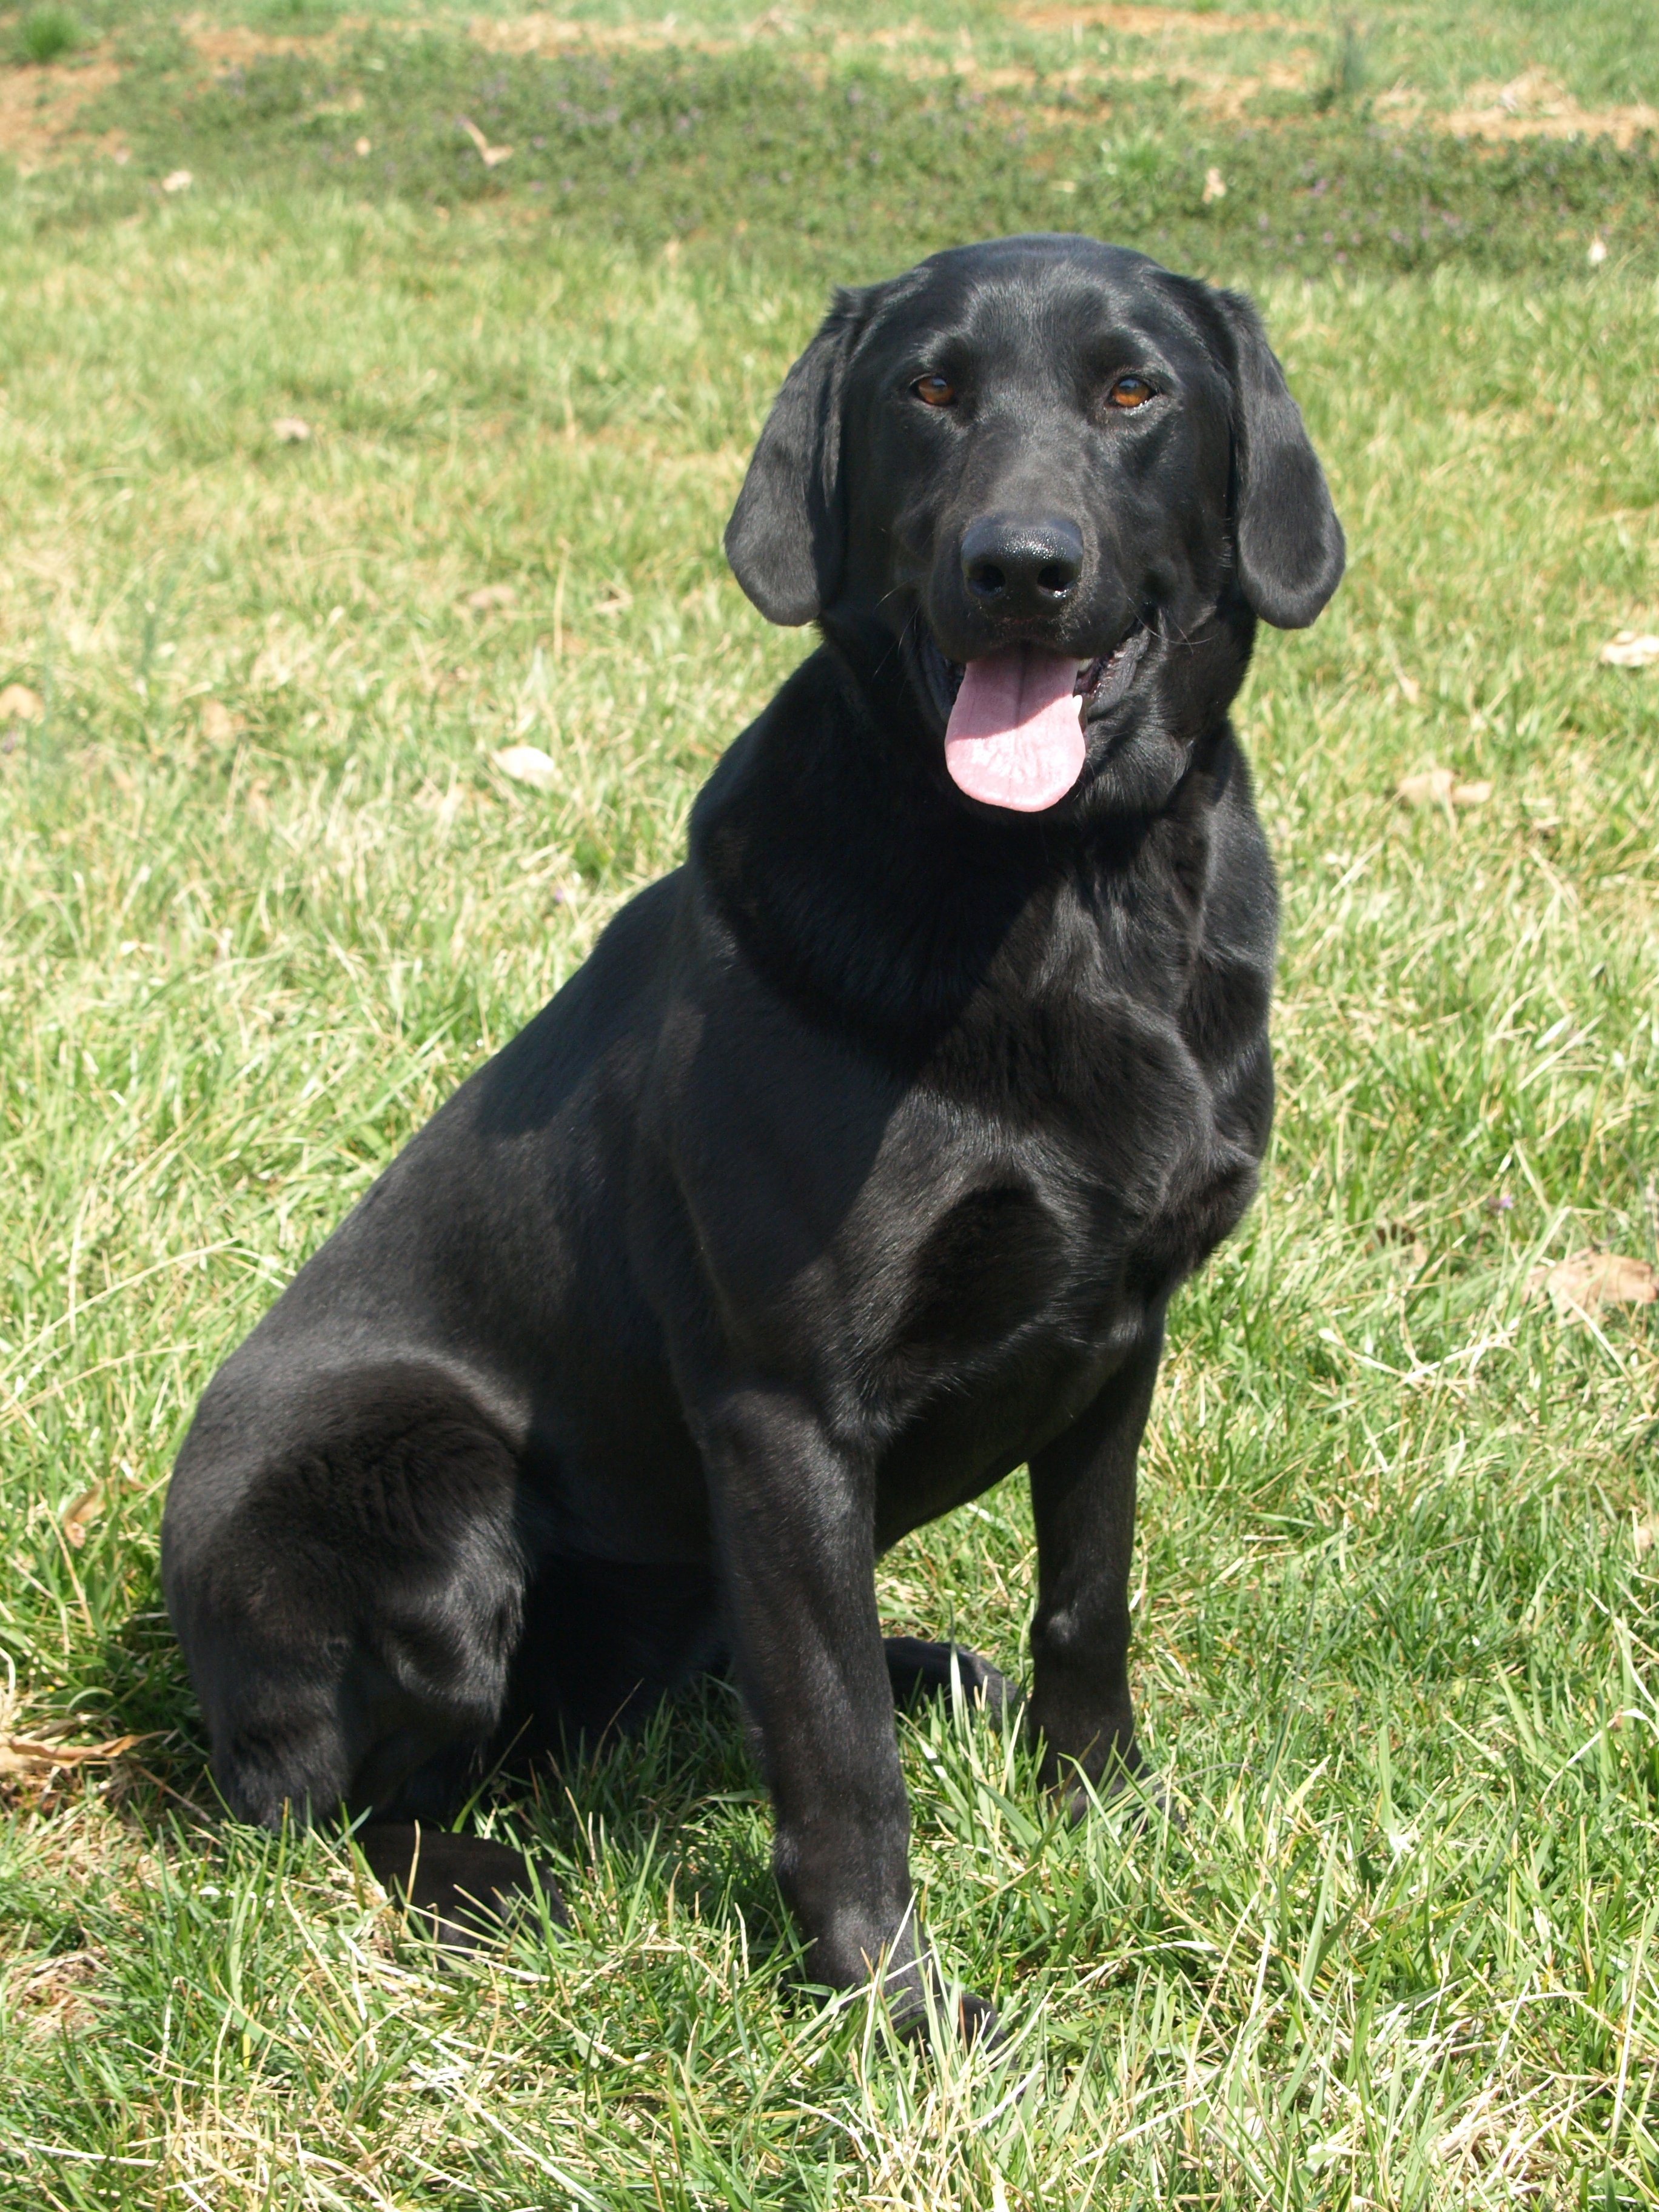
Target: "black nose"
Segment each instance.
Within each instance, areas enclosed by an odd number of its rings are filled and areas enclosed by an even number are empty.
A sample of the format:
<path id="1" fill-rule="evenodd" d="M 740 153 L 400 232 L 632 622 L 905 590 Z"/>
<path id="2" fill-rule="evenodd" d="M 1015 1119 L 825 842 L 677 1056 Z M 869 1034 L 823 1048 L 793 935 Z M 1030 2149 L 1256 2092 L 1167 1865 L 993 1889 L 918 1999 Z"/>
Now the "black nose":
<path id="1" fill-rule="evenodd" d="M 961 550 L 962 573 L 969 598 L 993 613 L 1015 619 L 1051 613 L 1058 610 L 1077 585 L 1083 569 L 1084 549 L 1080 530 L 1067 519 L 1052 518 L 1034 520 L 1002 516 L 984 518 L 971 525 L 963 536 Z"/>

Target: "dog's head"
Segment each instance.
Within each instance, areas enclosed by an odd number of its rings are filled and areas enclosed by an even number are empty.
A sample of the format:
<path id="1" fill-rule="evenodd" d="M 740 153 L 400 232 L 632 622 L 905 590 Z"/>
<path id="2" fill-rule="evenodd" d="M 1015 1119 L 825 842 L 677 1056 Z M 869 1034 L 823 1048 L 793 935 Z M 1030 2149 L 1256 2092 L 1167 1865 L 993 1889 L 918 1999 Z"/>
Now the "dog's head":
<path id="1" fill-rule="evenodd" d="M 1254 309 L 1243 297 L 1172 275 L 1140 254 L 1072 236 L 1028 236 L 945 252 L 887 283 L 843 293 L 783 386 L 758 443 L 724 541 L 737 579 L 763 615 L 784 625 L 818 620 L 832 639 L 888 642 L 921 723 L 957 787 L 979 805 L 1043 812 L 1076 791 L 1133 805 L 1168 782 L 1170 768 L 1237 690 L 1258 617 L 1284 629 L 1311 623 L 1341 578 L 1345 544 L 1318 461 Z"/>

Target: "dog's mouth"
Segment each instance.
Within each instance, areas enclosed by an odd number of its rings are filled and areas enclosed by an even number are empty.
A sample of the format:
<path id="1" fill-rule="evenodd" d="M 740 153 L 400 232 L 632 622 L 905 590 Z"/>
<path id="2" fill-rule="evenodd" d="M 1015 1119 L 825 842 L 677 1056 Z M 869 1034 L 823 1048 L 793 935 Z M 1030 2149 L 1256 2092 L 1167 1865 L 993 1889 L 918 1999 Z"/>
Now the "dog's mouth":
<path id="1" fill-rule="evenodd" d="M 1085 729 L 1126 696 L 1153 633 L 1143 620 L 1109 653 L 1085 661 L 1028 644 L 1014 644 L 964 664 L 948 661 L 926 629 L 921 630 L 920 657 L 923 678 L 945 726 L 945 764 L 957 788 L 982 803 L 1018 811 L 1041 811 L 1056 804 L 1073 787 L 1083 770 L 1086 751 Z"/>

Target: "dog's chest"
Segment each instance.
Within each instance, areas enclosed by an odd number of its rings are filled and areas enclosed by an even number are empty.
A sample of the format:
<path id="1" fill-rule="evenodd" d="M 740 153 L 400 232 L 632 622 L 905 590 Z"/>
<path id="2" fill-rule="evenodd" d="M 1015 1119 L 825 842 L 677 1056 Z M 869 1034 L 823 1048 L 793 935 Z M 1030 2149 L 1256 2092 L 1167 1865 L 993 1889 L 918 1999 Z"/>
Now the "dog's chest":
<path id="1" fill-rule="evenodd" d="M 918 1116 L 872 1180 L 870 1205 L 913 1229 L 865 1245 L 868 1263 L 886 1272 L 855 1304 L 859 1397 L 885 1437 L 879 1456 L 878 1534 L 882 1547 L 989 1486 L 1062 1433 L 1146 1334 L 1170 1291 L 1238 1220 L 1253 1189 L 1255 1155 L 1221 1132 L 1206 1073 L 1174 1036 L 1158 1040 L 1137 1024 L 1133 1036 L 1103 1039 L 1102 1081 L 1020 1130 L 988 1118 Z M 933 1201 L 919 1231 L 902 1200 L 925 1182 Z"/>
<path id="2" fill-rule="evenodd" d="M 1247 1203 L 1255 1151 L 1228 1130 L 1224 1087 L 1172 1011 L 1121 994 L 1033 1001 L 1019 1018 L 964 1040 L 951 1055 L 959 1080 L 917 1093 L 890 1135 L 865 1196 L 863 1252 L 886 1277 L 868 1307 L 883 1316 L 876 1358 L 896 1380 L 954 1386 L 1022 1349 L 1093 1361 L 1205 1256 Z"/>
<path id="3" fill-rule="evenodd" d="M 1249 1200 L 1271 1105 L 1265 1018 L 1272 951 L 1272 885 L 1258 836 L 1236 836 L 1223 867 L 1203 823 L 1126 860 L 1080 856 L 977 932 L 973 913 L 918 918 L 908 936 L 880 938 L 889 957 L 860 1005 L 887 1012 L 830 1022 L 822 999 L 805 1018 L 758 978 L 688 1026 L 684 1091 L 665 1126 L 706 1268 L 751 1358 L 778 1372 L 796 1372 L 880 1454 L 895 1481 L 894 1515 L 912 1525 L 1022 1459 L 1079 1410 L 1150 1326 L 1170 1290 L 1236 1223 Z"/>

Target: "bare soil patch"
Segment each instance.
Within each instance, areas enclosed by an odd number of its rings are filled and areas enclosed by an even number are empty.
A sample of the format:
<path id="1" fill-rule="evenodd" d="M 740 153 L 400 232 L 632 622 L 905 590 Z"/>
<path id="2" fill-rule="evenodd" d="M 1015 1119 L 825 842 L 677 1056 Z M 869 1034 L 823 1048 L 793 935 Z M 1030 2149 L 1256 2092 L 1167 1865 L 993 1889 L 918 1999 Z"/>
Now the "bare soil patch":
<path id="1" fill-rule="evenodd" d="M 1456 134 L 1499 142 L 1538 138 L 1611 137 L 1622 150 L 1644 133 L 1659 133 L 1659 110 L 1644 103 L 1587 109 L 1542 70 L 1533 70 L 1504 85 L 1486 83 L 1472 86 L 1464 105 L 1437 119 L 1439 127 Z"/>
<path id="2" fill-rule="evenodd" d="M 185 17 L 179 27 L 201 60 L 216 72 L 244 66 L 267 58 L 295 54 L 326 54 L 337 46 L 342 33 L 367 27 L 367 19 L 338 19 L 326 30 L 307 33 L 279 33 L 263 32 L 243 25 L 217 25 L 201 15 Z"/>
<path id="3" fill-rule="evenodd" d="M 1304 92 L 1311 84 L 1315 60 L 1305 46 L 1291 49 L 1282 59 L 1244 73 L 1170 60 L 1117 66 L 1084 63 L 1059 70 L 981 63 L 970 49 L 940 53 L 935 35 L 926 24 L 912 23 L 875 29 L 836 31 L 829 45 L 837 57 L 878 51 L 908 81 L 952 80 L 981 95 L 1030 94 L 1040 84 L 1094 96 L 1104 103 L 1126 86 L 1156 82 L 1174 85 L 1205 115 L 1220 121 L 1243 121 L 1261 93 Z M 690 34 L 673 20 L 606 26 L 548 17 L 470 19 L 467 34 L 485 51 L 521 58 L 546 57 L 574 52 L 636 52 L 679 48 L 708 53 L 728 52 L 769 34 L 785 34 L 805 27 L 775 9 L 734 36 Z M 1222 33 L 1306 29 L 1273 15 L 1194 15 L 1175 9 L 1126 5 L 1076 9 L 1037 6 L 1018 10 L 1018 21 L 1035 29 L 1064 28 L 1074 21 L 1140 37 L 1165 38 L 1189 30 L 1203 39 Z M 1057 108 L 1033 108 L 1028 103 L 1008 113 L 1009 122 L 1061 124 L 1077 118 Z M 933 51 L 905 52 L 927 43 Z"/>
<path id="4" fill-rule="evenodd" d="M 702 52 L 723 52 L 745 41 L 742 39 L 711 37 L 668 18 L 659 23 L 640 22 L 604 25 L 535 15 L 510 19 L 476 16 L 469 20 L 466 31 L 472 42 L 490 52 L 527 58 L 562 53 L 574 50 L 651 51 L 672 46 Z"/>
<path id="5" fill-rule="evenodd" d="M 1292 29 L 1305 31 L 1306 26 L 1272 14 L 1196 13 L 1181 9 L 1127 4 L 1068 5 L 1041 4 L 1014 9 L 1015 19 L 1028 27 L 1042 30 L 1066 30 L 1074 27 L 1110 31 L 1127 36 L 1164 39 L 1173 35 L 1204 38 Z"/>
<path id="6" fill-rule="evenodd" d="M 125 160 L 126 149 L 118 133 L 94 138 L 76 131 L 76 120 L 83 107 L 117 81 L 119 72 L 114 61 L 94 56 L 70 64 L 0 66 L 0 155 L 25 176 L 46 166 L 68 149 L 64 142 L 75 139 L 74 152 L 102 151 L 116 160 Z"/>

